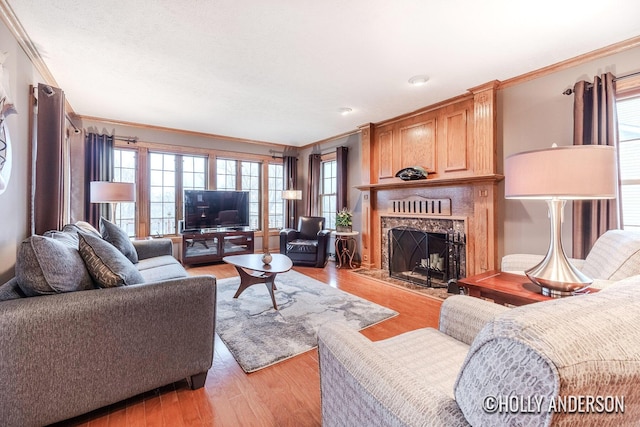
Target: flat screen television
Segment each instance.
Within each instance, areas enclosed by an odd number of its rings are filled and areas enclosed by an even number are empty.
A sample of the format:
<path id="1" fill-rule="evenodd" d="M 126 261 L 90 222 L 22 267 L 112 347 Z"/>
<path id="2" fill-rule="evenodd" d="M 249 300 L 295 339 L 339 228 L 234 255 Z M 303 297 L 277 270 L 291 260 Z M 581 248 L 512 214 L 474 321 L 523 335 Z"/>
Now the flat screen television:
<path id="1" fill-rule="evenodd" d="M 222 228 L 242 228 L 249 226 L 249 192 L 243 191 L 201 190 L 184 190 L 184 230 L 192 230 Z"/>

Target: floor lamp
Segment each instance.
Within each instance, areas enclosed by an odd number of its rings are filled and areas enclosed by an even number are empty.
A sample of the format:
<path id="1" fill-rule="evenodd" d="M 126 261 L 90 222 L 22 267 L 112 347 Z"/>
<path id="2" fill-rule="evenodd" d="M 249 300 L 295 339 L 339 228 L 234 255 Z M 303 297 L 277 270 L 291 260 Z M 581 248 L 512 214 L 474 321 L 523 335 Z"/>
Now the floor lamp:
<path id="1" fill-rule="evenodd" d="M 107 203 L 111 204 L 111 221 L 115 222 L 117 202 L 136 202 L 135 183 L 100 181 L 94 181 L 90 183 L 90 203 Z"/>
<path id="2" fill-rule="evenodd" d="M 563 248 L 561 237 L 564 206 L 567 200 L 611 199 L 616 197 L 617 189 L 617 165 L 615 148 L 611 146 L 597 145 L 583 145 L 557 147 L 520 153 L 507 157 L 505 161 L 505 199 L 539 199 L 547 201 L 551 226 L 550 243 L 546 256 L 540 263 L 525 272 L 531 281 L 541 287 L 544 295 L 557 297 L 570 295 L 589 286 L 593 281 L 570 264 Z"/>
<path id="3" fill-rule="evenodd" d="M 294 189 L 292 180 L 290 180 L 290 184 L 289 189 L 282 191 L 282 199 L 287 201 L 289 208 L 289 213 L 291 214 L 290 219 L 290 224 L 291 228 L 295 228 L 295 223 L 294 225 L 295 218 L 293 214 L 294 210 L 293 207 L 296 200 L 302 200 L 302 191 Z"/>

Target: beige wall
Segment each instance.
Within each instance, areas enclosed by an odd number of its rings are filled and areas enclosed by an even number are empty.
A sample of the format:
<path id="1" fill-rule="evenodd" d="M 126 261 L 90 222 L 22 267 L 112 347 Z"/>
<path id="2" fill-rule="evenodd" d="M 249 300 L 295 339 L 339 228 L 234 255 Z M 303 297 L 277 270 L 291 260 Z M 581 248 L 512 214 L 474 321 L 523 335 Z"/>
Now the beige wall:
<path id="1" fill-rule="evenodd" d="M 10 78 L 9 89 L 19 114 L 8 116 L 7 123 L 12 144 L 12 172 L 8 188 L 0 197 L 0 284 L 13 277 L 17 245 L 29 234 L 28 201 L 28 178 L 29 152 L 28 129 L 28 109 L 29 85 L 36 85 L 41 79 L 28 58 L 4 23 L 0 20 L 0 51 L 9 53 L 3 68 Z"/>
<path id="2" fill-rule="evenodd" d="M 562 95 L 563 91 L 574 86 L 575 82 L 582 80 L 592 81 L 594 76 L 610 71 L 615 75 L 622 75 L 632 72 L 640 71 L 640 47 L 551 74 L 531 81 L 507 88 L 499 92 L 498 138 L 503 150 L 504 157 L 519 152 L 550 147 L 553 142 L 562 145 L 571 145 L 573 136 L 573 96 Z M 503 253 L 546 253 L 549 241 L 549 221 L 547 217 L 546 203 L 539 201 L 504 200 L 504 223 L 501 229 L 503 245 Z M 565 208 L 565 220 L 563 228 L 563 239 L 567 253 L 571 255 L 572 205 L 569 201 Z M 536 179 L 536 171 L 531 170 L 531 179 Z"/>

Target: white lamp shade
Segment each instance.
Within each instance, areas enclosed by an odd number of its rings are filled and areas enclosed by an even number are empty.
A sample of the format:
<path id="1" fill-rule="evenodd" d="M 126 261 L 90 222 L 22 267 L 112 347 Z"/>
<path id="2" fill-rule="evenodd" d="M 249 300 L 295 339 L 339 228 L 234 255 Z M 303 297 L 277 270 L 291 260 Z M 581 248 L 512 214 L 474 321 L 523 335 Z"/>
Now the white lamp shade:
<path id="1" fill-rule="evenodd" d="M 505 197 L 516 199 L 608 199 L 616 197 L 618 179 L 617 172 L 616 152 L 614 146 L 598 145 L 576 145 L 574 146 L 565 146 L 519 153 L 506 158 L 504 167 L 505 173 Z"/>
<path id="2" fill-rule="evenodd" d="M 99 181 L 94 181 L 90 183 L 90 203 L 107 203 L 128 202 L 132 202 L 136 200 L 135 187 L 134 183 Z"/>
<path id="3" fill-rule="evenodd" d="M 282 191 L 282 199 L 287 200 L 301 200 L 302 198 L 302 191 L 300 190 L 286 190 Z"/>

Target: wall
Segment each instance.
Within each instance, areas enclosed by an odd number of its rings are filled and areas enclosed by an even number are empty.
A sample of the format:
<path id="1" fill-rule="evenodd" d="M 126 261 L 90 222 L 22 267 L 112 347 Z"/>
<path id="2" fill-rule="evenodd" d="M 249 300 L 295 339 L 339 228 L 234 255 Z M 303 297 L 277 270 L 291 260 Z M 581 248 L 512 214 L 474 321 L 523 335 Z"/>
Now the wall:
<path id="1" fill-rule="evenodd" d="M 623 75 L 640 70 L 640 48 L 635 48 L 564 70 L 501 90 L 498 94 L 498 145 L 503 151 L 503 157 L 523 151 L 547 148 L 553 143 L 560 145 L 571 145 L 573 141 L 573 96 L 566 96 L 561 92 L 573 87 L 574 83 L 581 80 L 593 81 L 593 76 L 610 71 L 615 75 Z M 548 247 L 550 231 L 546 203 L 539 201 L 505 200 L 502 191 L 501 201 L 504 205 L 503 213 L 504 221 L 500 231 L 503 243 L 502 253 L 545 253 Z M 563 227 L 563 240 L 567 254 L 571 256 L 572 216 L 571 204 L 569 201 L 565 207 L 565 219 Z M 535 179 L 536 171 L 531 170 L 531 179 Z"/>
<path id="2" fill-rule="evenodd" d="M 29 189 L 29 142 L 28 137 L 29 103 L 29 85 L 35 85 L 42 80 L 30 61 L 4 23 L 0 20 L 0 51 L 9 53 L 4 65 L 5 73 L 9 74 L 10 81 L 9 89 L 18 113 L 7 117 L 7 124 L 12 144 L 12 173 L 8 187 L 0 197 L 0 285 L 13 277 L 17 246 L 29 233 L 28 195 Z"/>

